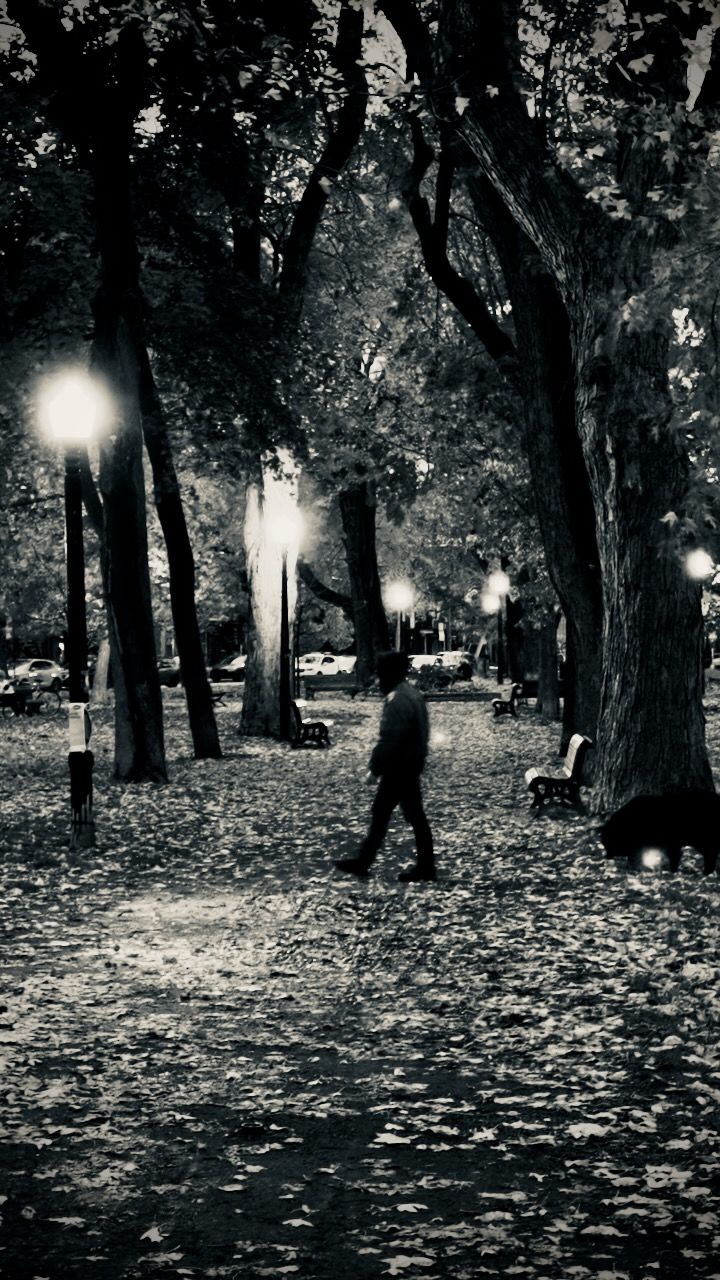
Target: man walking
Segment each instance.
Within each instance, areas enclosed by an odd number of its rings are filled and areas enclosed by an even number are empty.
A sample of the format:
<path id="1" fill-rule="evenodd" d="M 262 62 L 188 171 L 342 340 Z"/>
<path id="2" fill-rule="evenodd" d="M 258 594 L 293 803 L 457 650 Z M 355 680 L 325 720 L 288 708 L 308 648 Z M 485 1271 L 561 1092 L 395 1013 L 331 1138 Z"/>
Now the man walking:
<path id="1" fill-rule="evenodd" d="M 400 873 L 398 880 L 406 882 L 432 880 L 436 878 L 431 830 L 423 808 L 420 779 L 427 755 L 429 735 L 429 718 L 424 698 L 407 680 L 409 661 L 405 653 L 391 652 L 380 655 L 377 666 L 380 688 L 385 697 L 378 741 L 371 755 L 369 775 L 380 779 L 373 805 L 369 831 L 356 856 L 335 860 L 335 866 L 340 870 L 360 876 L 366 875 L 385 837 L 391 815 L 398 805 L 414 832 L 417 852 L 417 865 Z"/>

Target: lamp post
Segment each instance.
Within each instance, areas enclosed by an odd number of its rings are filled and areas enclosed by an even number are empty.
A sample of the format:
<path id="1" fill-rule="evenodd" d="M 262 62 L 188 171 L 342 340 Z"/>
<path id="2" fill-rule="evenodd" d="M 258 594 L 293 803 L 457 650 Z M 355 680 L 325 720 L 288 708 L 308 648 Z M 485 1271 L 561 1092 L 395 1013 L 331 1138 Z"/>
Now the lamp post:
<path id="1" fill-rule="evenodd" d="M 402 632 L 402 615 L 411 608 L 415 600 L 414 592 L 410 584 L 404 581 L 395 581 L 387 584 L 384 594 L 387 607 L 396 614 L 395 641 L 395 649 L 399 651 L 401 646 Z"/>
<path id="2" fill-rule="evenodd" d="M 487 582 L 489 592 L 497 601 L 497 683 L 503 685 L 505 676 L 505 642 L 503 622 L 503 612 L 505 600 L 510 587 L 510 581 L 508 575 L 503 570 L 498 570 L 489 575 Z"/>
<path id="3" fill-rule="evenodd" d="M 279 728 L 281 741 L 289 741 L 291 737 L 291 669 L 292 655 L 290 639 L 288 587 L 288 558 L 290 547 L 299 545 L 302 526 L 302 518 L 297 508 L 291 508 L 281 514 L 274 515 L 269 522 L 271 538 L 280 549 L 281 557 L 280 665 L 279 674 Z"/>
<path id="4" fill-rule="evenodd" d="M 82 514 L 82 463 L 84 450 L 95 435 L 108 404 L 104 392 L 83 369 L 54 375 L 42 385 L 39 400 L 40 419 L 48 434 L 62 445 L 64 452 L 64 489 L 66 544 L 67 602 L 66 656 L 69 688 L 69 757 L 71 816 L 70 847 L 89 846 L 95 842 L 92 796 L 93 753 L 90 749 L 91 723 L 87 708 L 87 634 L 85 600 L 85 571 Z"/>

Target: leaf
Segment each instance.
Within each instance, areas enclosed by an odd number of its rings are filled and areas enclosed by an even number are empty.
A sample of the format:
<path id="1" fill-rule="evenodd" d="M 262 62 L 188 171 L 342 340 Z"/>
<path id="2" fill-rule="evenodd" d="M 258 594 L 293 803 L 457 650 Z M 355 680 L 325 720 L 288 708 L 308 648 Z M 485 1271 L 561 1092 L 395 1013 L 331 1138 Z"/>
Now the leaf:
<path id="1" fill-rule="evenodd" d="M 615 38 L 615 33 L 603 28 L 598 28 L 594 34 L 594 41 L 591 52 L 594 56 L 606 52 L 614 42 Z"/>
<path id="2" fill-rule="evenodd" d="M 377 1144 L 392 1145 L 397 1145 L 401 1144 L 410 1145 L 413 1140 L 409 1137 L 393 1133 L 382 1133 L 373 1138 L 373 1143 Z"/>
<path id="3" fill-rule="evenodd" d="M 382 1259 L 389 1264 L 389 1271 L 385 1274 L 396 1275 L 400 1272 L 412 1267 L 431 1267 L 435 1265 L 432 1259 L 418 1255 L 398 1255 L 392 1258 Z"/>
<path id="4" fill-rule="evenodd" d="M 166 1237 L 156 1225 L 154 1225 L 141 1235 L 140 1239 L 145 1240 L 146 1239 L 153 1243 L 159 1243 Z"/>
<path id="5" fill-rule="evenodd" d="M 470 99 L 462 96 L 457 96 L 455 99 L 455 108 L 459 116 L 462 116 L 470 103 Z"/>
<path id="6" fill-rule="evenodd" d="M 589 1122 L 585 1122 L 568 1126 L 567 1132 L 573 1137 L 580 1138 L 585 1137 L 596 1136 L 601 1137 L 606 1135 L 610 1130 L 611 1126 L 603 1126 Z"/>
<path id="7" fill-rule="evenodd" d="M 654 60 L 654 55 L 648 54 L 633 60 L 628 63 L 628 69 L 632 71 L 636 74 L 644 74 L 650 67 Z"/>

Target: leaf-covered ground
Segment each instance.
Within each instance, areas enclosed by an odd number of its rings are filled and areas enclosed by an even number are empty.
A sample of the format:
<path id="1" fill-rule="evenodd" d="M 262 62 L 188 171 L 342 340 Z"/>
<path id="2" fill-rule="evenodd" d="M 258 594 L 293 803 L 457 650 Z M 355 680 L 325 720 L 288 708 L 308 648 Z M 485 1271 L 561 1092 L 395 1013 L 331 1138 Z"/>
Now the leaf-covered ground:
<path id="1" fill-rule="evenodd" d="M 361 784 L 380 705 L 330 697 L 315 708 L 334 719 L 332 750 L 298 752 L 236 736 L 237 704 L 219 709 L 226 758 L 205 764 L 192 761 L 181 696 L 166 698 L 171 784 L 165 788 L 124 788 L 110 782 L 111 723 L 95 719 L 98 848 L 69 857 L 64 848 L 68 814 L 63 724 L 0 722 L 4 793 L 0 808 L 0 923 L 2 927 L 0 1273 L 6 1280 L 148 1280 L 167 1276 L 373 1280 L 385 1276 L 478 1280 L 485 1275 L 574 1280 L 719 1280 L 720 1100 L 718 911 L 720 879 L 701 877 L 699 856 L 687 855 L 680 873 L 631 875 L 603 858 L 591 817 L 560 813 L 532 821 L 522 773 L 532 763 L 552 762 L 556 734 L 525 709 L 519 722 L 493 723 L 487 703 L 431 705 L 435 741 L 425 791 L 438 849 L 439 883 L 401 886 L 394 877 L 412 858 L 412 844 L 399 816 L 368 882 L 335 873 L 330 859 L 352 850 L 365 827 L 372 792 Z"/>

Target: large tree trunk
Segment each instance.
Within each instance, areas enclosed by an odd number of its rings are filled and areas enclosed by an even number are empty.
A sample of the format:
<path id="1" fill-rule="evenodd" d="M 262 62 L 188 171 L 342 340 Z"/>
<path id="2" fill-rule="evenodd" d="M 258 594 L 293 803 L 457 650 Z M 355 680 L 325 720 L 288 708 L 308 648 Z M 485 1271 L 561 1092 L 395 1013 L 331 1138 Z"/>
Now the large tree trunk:
<path id="1" fill-rule="evenodd" d="M 170 444 L 142 336 L 138 336 L 138 356 L 140 364 L 144 438 L 153 473 L 153 489 L 156 508 L 165 540 L 168 561 L 172 615 L 195 757 L 199 759 L 218 758 L 222 755 L 207 674 L 195 599 L 195 565 Z"/>
<path id="2" fill-rule="evenodd" d="M 273 520 L 295 508 L 296 488 L 294 479 L 265 469 L 261 483 L 250 485 L 247 491 L 244 532 L 250 603 L 248 657 L 239 732 L 252 736 L 281 738 L 280 701 L 282 550 L 271 534 Z M 297 545 L 289 545 L 287 556 L 288 616 L 294 619 L 296 606 L 296 575 Z"/>
<path id="3" fill-rule="evenodd" d="M 577 312 L 575 332 L 581 424 L 598 523 L 604 602 L 604 667 L 598 740 L 596 805 L 602 810 L 611 809 L 636 794 L 686 788 L 711 789 L 713 784 L 706 748 L 702 693 L 702 622 L 700 585 L 689 580 L 673 522 L 681 520 L 687 497 L 689 465 L 681 435 L 674 430 L 668 380 L 668 332 L 663 322 L 623 324 L 609 336 L 606 317 L 613 312 L 607 297 L 601 297 L 594 308 L 587 303 Z"/>
<path id="4" fill-rule="evenodd" d="M 368 685 L 374 678 L 378 653 L 389 649 L 390 643 L 387 620 L 382 600 L 376 548 L 376 504 L 374 483 L 365 479 L 343 490 L 339 497 L 354 618 L 357 656 L 356 670 L 359 684 Z"/>

